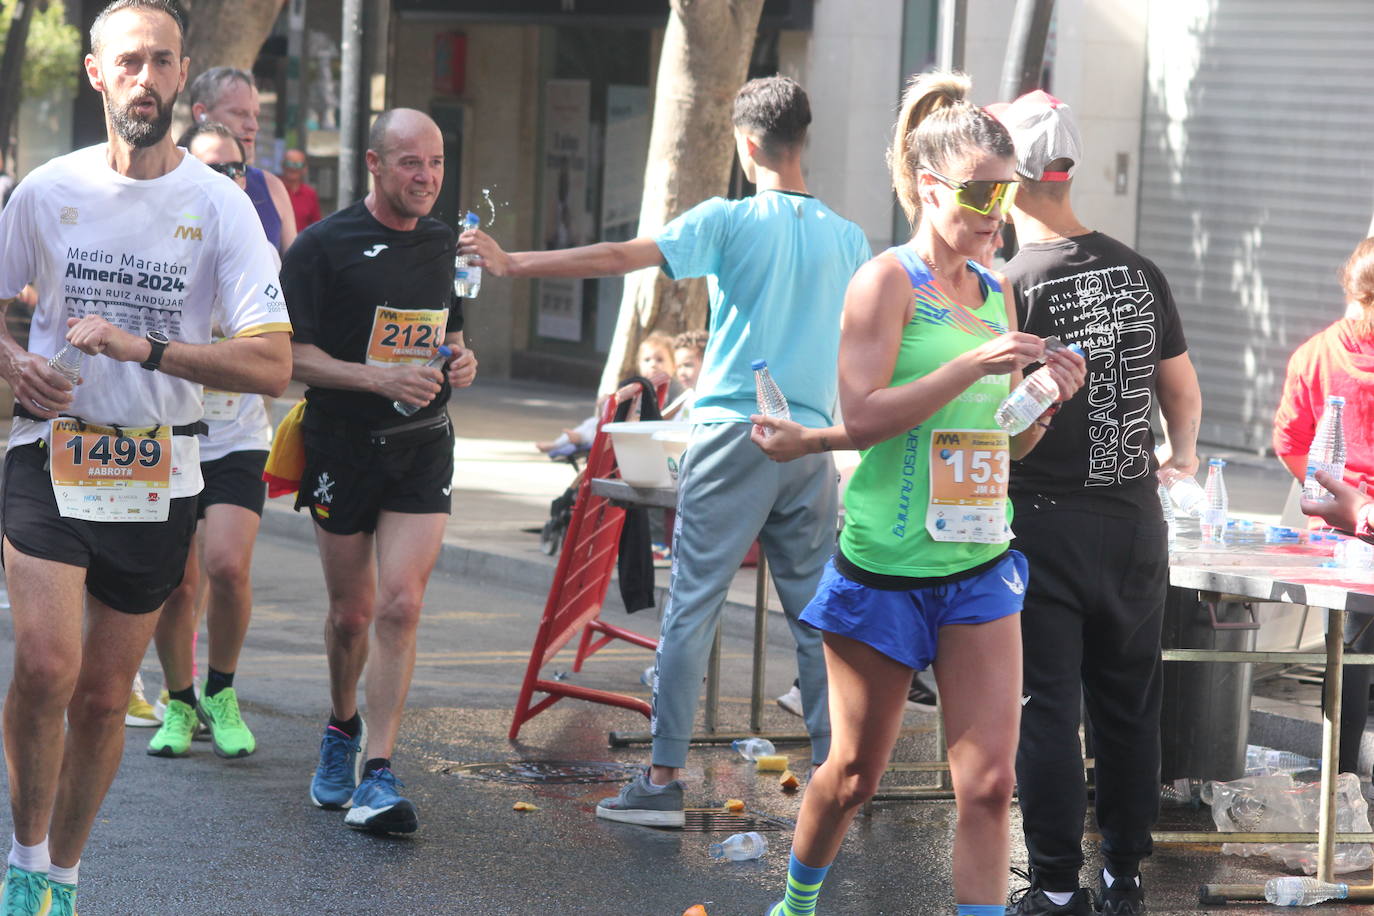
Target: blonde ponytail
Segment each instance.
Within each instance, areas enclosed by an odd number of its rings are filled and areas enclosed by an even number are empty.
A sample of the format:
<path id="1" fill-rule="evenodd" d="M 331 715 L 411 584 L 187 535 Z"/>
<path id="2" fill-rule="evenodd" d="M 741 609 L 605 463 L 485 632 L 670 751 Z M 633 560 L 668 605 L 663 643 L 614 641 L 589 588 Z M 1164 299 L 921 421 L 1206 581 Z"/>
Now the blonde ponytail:
<path id="1" fill-rule="evenodd" d="M 904 93 L 888 158 L 894 189 L 908 221 L 915 227 L 921 211 L 917 177 L 922 166 L 946 172 L 950 163 L 976 148 L 1014 159 L 1014 150 L 1007 130 L 987 112 L 967 101 L 973 85 L 966 73 L 947 71 L 932 71 L 912 77 Z"/>

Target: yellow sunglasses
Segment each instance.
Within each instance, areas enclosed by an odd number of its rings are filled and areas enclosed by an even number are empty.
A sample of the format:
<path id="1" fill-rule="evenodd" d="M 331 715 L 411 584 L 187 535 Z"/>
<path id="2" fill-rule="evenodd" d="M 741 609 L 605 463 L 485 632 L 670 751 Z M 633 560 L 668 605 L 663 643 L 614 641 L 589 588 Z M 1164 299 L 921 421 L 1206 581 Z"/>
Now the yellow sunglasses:
<path id="1" fill-rule="evenodd" d="M 1015 192 L 1016 182 L 1012 180 L 980 180 L 956 181 L 928 167 L 922 168 L 943 184 L 956 192 L 956 200 L 959 205 L 982 215 L 988 215 L 999 203 L 1004 211 L 1010 207 Z"/>

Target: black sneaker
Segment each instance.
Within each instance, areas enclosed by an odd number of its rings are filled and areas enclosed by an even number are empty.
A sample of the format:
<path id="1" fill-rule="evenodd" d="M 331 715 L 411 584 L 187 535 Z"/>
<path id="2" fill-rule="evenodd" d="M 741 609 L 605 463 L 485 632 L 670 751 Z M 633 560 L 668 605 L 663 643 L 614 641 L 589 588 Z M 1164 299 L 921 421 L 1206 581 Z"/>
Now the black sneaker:
<path id="1" fill-rule="evenodd" d="M 909 689 L 906 708 L 910 710 L 929 712 L 936 710 L 938 701 L 935 693 L 922 682 L 914 672 Z"/>
<path id="2" fill-rule="evenodd" d="M 1136 916 L 1147 912 L 1143 888 L 1135 878 L 1116 878 L 1108 888 L 1104 879 L 1099 877 L 1100 885 L 1101 913 L 1105 916 Z"/>
<path id="3" fill-rule="evenodd" d="M 1033 883 L 1013 894 L 1007 912 L 1021 916 L 1097 916 L 1092 893 L 1089 889 L 1081 887 L 1074 891 L 1068 902 L 1062 905 L 1055 904 L 1026 872 L 1013 868 L 1014 874 Z"/>

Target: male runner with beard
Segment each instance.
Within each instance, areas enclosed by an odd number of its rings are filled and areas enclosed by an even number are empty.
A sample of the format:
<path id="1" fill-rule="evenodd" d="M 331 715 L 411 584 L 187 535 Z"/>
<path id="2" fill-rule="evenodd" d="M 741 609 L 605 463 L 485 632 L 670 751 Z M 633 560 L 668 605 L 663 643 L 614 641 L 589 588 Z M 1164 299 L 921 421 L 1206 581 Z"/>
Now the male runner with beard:
<path id="1" fill-rule="evenodd" d="M 5 703 L 3 728 L 14 832 L 0 907 L 4 914 L 74 914 L 79 859 L 123 752 L 123 719 L 133 678 L 152 634 L 159 607 L 182 577 L 201 481 L 195 432 L 201 431 L 201 385 L 279 396 L 290 378 L 290 327 L 268 245 L 246 194 L 175 145 L 167 134 L 174 102 L 188 75 L 180 11 L 171 0 L 114 0 L 95 19 L 84 70 L 105 102 L 108 142 L 57 158 L 29 175 L 0 216 L 0 311 L 30 281 L 41 291 L 27 352 L 0 327 L 0 370 L 17 397 L 0 501 L 5 566 L 13 619 L 14 674 Z M 76 387 L 47 363 L 68 342 L 85 355 Z M 210 347 L 212 320 L 217 320 L 229 339 Z"/>

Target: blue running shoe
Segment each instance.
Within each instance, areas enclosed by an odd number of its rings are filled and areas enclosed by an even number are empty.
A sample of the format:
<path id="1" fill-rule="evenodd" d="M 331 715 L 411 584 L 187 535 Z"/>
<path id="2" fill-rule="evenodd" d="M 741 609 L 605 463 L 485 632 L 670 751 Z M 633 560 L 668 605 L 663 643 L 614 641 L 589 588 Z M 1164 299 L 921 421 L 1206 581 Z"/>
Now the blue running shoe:
<path id="1" fill-rule="evenodd" d="M 414 805 L 396 791 L 403 785 L 389 769 L 384 768 L 368 772 L 353 794 L 351 806 L 345 818 L 345 825 L 358 829 L 378 833 L 414 833 L 418 828 L 418 821 Z"/>
<path id="2" fill-rule="evenodd" d="M 347 808 L 361 779 L 364 760 L 362 753 L 366 740 L 366 727 L 364 722 L 356 739 L 350 737 L 343 731 L 333 726 L 326 726 L 320 749 L 319 761 L 311 785 L 310 794 L 312 802 L 318 807 L 330 810 L 337 810 Z"/>
<path id="3" fill-rule="evenodd" d="M 0 913 L 4 916 L 41 916 L 49 911 L 51 898 L 51 891 L 47 875 L 39 872 L 31 872 L 9 865 L 5 874 L 3 889 L 0 893 Z"/>

